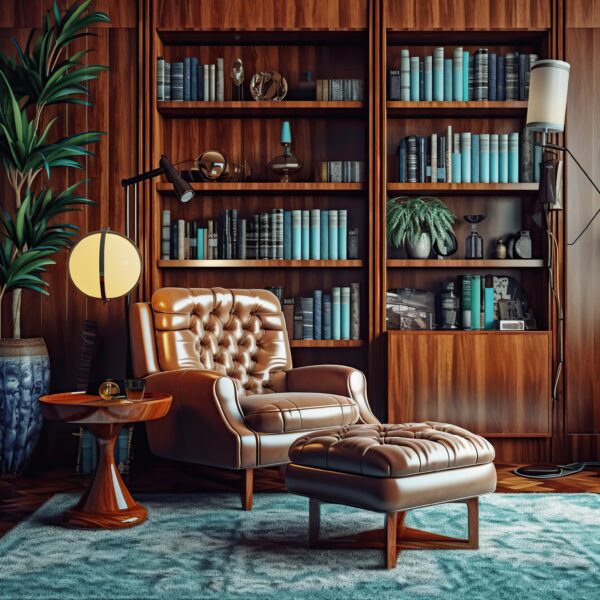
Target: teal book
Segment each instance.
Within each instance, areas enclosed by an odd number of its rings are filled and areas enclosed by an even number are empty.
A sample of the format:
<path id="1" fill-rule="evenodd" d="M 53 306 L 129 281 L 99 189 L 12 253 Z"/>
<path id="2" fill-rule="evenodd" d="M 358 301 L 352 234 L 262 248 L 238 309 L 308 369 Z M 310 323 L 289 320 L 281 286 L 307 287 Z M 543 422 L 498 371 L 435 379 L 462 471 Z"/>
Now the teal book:
<path id="1" fill-rule="evenodd" d="M 419 62 L 421 60 L 417 57 L 410 57 L 410 101 L 420 101 L 420 85 Z"/>
<path id="2" fill-rule="evenodd" d="M 480 183 L 490 183 L 490 174 L 489 170 L 490 164 L 490 134 L 480 134 L 480 153 L 479 176 Z"/>
<path id="3" fill-rule="evenodd" d="M 206 230 L 198 227 L 197 232 L 197 241 L 196 254 L 197 254 L 196 258 L 199 260 L 205 260 L 204 251 L 205 241 L 204 239 Z"/>
<path id="4" fill-rule="evenodd" d="M 459 47 L 454 50 L 453 57 L 453 101 L 463 101 L 463 47 Z"/>
<path id="5" fill-rule="evenodd" d="M 340 287 L 334 287 L 332 291 L 331 330 L 331 339 L 336 340 L 341 340 L 341 291 Z"/>
<path id="6" fill-rule="evenodd" d="M 433 101 L 444 101 L 444 47 L 438 47 L 434 49 L 433 58 Z"/>
<path id="7" fill-rule="evenodd" d="M 292 210 L 292 259 L 296 260 L 300 260 L 302 257 L 302 237 L 301 233 L 302 225 L 302 210 Z"/>
<path id="8" fill-rule="evenodd" d="M 302 260 L 310 260 L 310 210 L 302 210 L 301 241 L 301 256 Z"/>
<path id="9" fill-rule="evenodd" d="M 320 209 L 310 209 L 310 258 L 314 260 L 320 260 L 321 254 L 320 241 L 321 243 L 320 228 L 321 220 L 320 213 Z"/>
<path id="10" fill-rule="evenodd" d="M 470 57 L 470 53 L 467 51 L 463 51 L 463 74 L 462 78 L 463 88 L 463 101 L 468 101 L 469 97 L 469 75 Z"/>
<path id="11" fill-rule="evenodd" d="M 448 58 L 444 60 L 444 73 L 443 77 L 444 91 L 444 101 L 452 101 L 453 97 L 453 63 L 452 59 Z"/>
<path id="12" fill-rule="evenodd" d="M 342 340 L 350 340 L 350 287 L 342 287 L 340 291 L 340 336 Z"/>
<path id="13" fill-rule="evenodd" d="M 485 285 L 484 290 L 484 328 L 487 330 L 494 330 L 494 300 L 493 277 L 492 275 L 486 275 L 484 281 Z"/>
<path id="14" fill-rule="evenodd" d="M 498 181 L 501 183 L 508 183 L 508 134 L 499 134 L 498 151 Z"/>
<path id="15" fill-rule="evenodd" d="M 424 96 L 423 100 L 428 101 L 433 101 L 433 56 L 425 56 L 424 59 Z"/>
<path id="16" fill-rule="evenodd" d="M 461 153 L 461 163 L 462 173 L 461 178 L 463 183 L 471 183 L 472 144 L 472 137 L 470 132 L 461 133 L 460 143 Z"/>
<path id="17" fill-rule="evenodd" d="M 460 152 L 452 152 L 452 183 L 462 183 L 462 158 Z"/>
<path id="18" fill-rule="evenodd" d="M 340 209 L 338 212 L 338 258 L 341 260 L 347 260 L 348 236 L 348 229 L 347 225 L 348 217 L 348 211 L 345 209 Z"/>
<path id="19" fill-rule="evenodd" d="M 339 256 L 338 251 L 338 210 L 329 210 L 329 260 L 338 260 Z"/>
<path id="20" fill-rule="evenodd" d="M 285 210 L 283 214 L 283 256 L 284 260 L 290 260 L 292 257 L 292 214 L 290 210 Z"/>
<path id="21" fill-rule="evenodd" d="M 476 275 L 471 277 L 471 330 L 481 330 L 481 276 Z"/>
<path id="22" fill-rule="evenodd" d="M 508 141 L 508 179 L 510 183 L 519 183 L 519 132 L 514 132 L 509 134 Z"/>
<path id="23" fill-rule="evenodd" d="M 479 134 L 471 134 L 471 183 L 480 183 L 480 174 L 479 163 L 480 155 L 480 138 Z"/>
<path id="24" fill-rule="evenodd" d="M 320 214 L 320 225 L 321 253 L 321 257 L 324 261 L 329 259 L 329 211 L 326 209 L 321 209 Z"/>
<path id="25" fill-rule="evenodd" d="M 499 141 L 498 134 L 490 134 L 490 161 L 489 176 L 490 183 L 498 183 L 499 179 Z"/>

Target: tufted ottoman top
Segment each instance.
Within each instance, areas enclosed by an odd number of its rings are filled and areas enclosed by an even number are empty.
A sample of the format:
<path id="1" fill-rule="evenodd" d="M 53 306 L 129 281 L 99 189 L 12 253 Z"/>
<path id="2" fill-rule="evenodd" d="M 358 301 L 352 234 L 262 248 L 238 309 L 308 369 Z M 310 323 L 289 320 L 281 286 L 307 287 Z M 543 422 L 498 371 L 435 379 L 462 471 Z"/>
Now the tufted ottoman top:
<path id="1" fill-rule="evenodd" d="M 289 455 L 293 464 L 366 476 L 385 478 L 395 478 L 493 462 L 495 450 L 487 440 L 466 430 L 453 425 L 434 422 L 421 423 L 385 424 L 372 425 L 362 424 L 337 427 L 309 434 L 298 439 L 291 448 Z"/>

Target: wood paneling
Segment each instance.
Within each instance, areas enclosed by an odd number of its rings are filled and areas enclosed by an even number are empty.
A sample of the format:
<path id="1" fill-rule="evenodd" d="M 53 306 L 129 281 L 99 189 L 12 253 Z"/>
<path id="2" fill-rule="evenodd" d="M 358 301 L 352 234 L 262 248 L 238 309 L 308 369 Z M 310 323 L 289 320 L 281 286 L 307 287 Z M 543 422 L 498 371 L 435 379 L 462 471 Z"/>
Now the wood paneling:
<path id="1" fill-rule="evenodd" d="M 568 457 L 574 459 L 598 459 L 600 455 L 600 323 L 600 307 L 598 303 L 600 290 L 600 222 L 596 221 L 574 246 L 568 246 L 566 280 L 566 419 L 567 449 Z M 600 99 L 596 91 L 600 83 L 600 1 L 567 0 L 566 59 L 571 64 L 566 143 L 596 183 L 600 179 Z M 573 241 L 600 205 L 600 198 L 571 159 L 567 159 L 567 196 L 566 219 L 568 240 Z"/>
<path id="2" fill-rule="evenodd" d="M 549 386 L 550 338 L 547 332 L 508 333 L 504 332 L 437 333 L 407 332 L 388 332 L 388 385 L 389 417 L 391 422 L 430 420 L 453 423 L 481 434 L 526 436 L 530 434 L 550 435 L 550 391 Z"/>

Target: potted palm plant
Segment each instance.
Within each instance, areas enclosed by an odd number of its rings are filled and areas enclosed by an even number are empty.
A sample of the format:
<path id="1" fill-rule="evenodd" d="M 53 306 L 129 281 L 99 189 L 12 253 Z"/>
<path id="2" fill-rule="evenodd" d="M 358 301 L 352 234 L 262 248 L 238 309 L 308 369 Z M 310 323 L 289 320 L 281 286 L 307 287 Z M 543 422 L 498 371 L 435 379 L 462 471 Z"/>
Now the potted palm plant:
<path id="1" fill-rule="evenodd" d="M 52 188 L 52 176 L 56 168 L 83 169 L 80 158 L 91 153 L 85 146 L 99 141 L 102 132 L 88 131 L 62 136 L 57 132 L 61 108 L 71 104 L 89 105 L 87 84 L 107 67 L 83 63 L 88 50 L 75 51 L 71 48 L 73 41 L 88 35 L 87 28 L 101 22 L 108 22 L 107 14 L 88 11 L 91 0 L 83 0 L 74 3 L 61 14 L 55 1 L 52 11 L 48 11 L 39 30 L 32 30 L 23 49 L 14 39 L 15 53 L 12 57 L 0 52 L 0 162 L 12 192 L 9 197 L 1 198 L 0 225 L 0 311 L 9 291 L 12 301 L 11 338 L 7 338 L 0 325 L 0 476 L 16 475 L 24 469 L 35 445 L 42 423 L 37 399 L 49 390 L 50 366 L 44 339 L 21 339 L 21 296 L 24 289 L 48 295 L 48 283 L 42 278 L 46 268 L 55 263 L 52 257 L 71 243 L 79 228 L 61 219 L 65 214 L 92 202 L 76 191 L 84 179 L 60 190 Z"/>
<path id="2" fill-rule="evenodd" d="M 405 247 L 410 258 L 427 259 L 430 255 L 432 244 L 442 244 L 452 232 L 452 226 L 455 220 L 455 216 L 441 199 L 426 197 L 397 197 L 388 200 L 386 207 L 387 239 L 390 244 L 397 248 Z"/>

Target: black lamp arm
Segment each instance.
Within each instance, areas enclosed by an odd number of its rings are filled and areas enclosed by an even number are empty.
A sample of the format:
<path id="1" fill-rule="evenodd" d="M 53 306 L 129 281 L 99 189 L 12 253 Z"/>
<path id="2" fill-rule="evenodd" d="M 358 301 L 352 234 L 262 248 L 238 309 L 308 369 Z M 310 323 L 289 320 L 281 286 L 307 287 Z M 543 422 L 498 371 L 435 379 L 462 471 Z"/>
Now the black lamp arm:
<path id="1" fill-rule="evenodd" d="M 155 169 L 142 173 L 126 179 L 121 179 L 121 186 L 125 187 L 156 177 L 164 173 L 164 169 L 160 167 Z"/>

